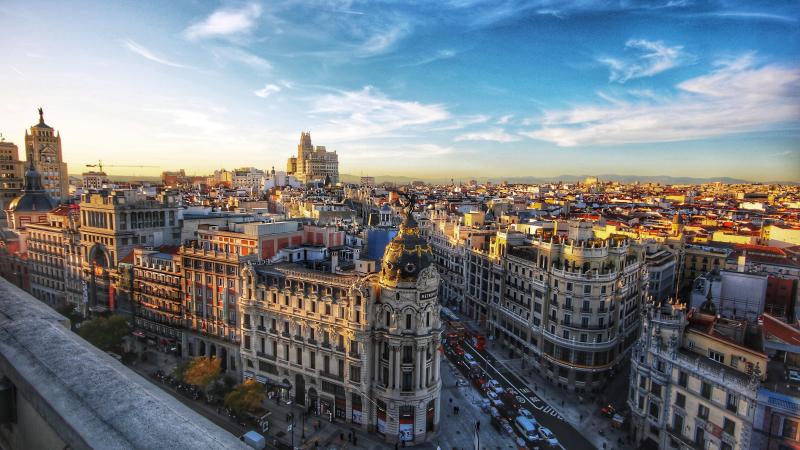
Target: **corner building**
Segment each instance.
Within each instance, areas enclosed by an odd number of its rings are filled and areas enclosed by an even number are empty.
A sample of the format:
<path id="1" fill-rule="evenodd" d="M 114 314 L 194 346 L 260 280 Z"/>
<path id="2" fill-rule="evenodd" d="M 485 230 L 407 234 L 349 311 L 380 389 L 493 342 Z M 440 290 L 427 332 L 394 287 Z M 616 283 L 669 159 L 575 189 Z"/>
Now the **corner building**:
<path id="1" fill-rule="evenodd" d="M 373 262 L 355 259 L 355 270 L 342 271 L 333 264 L 330 272 L 311 269 L 299 263 L 245 265 L 242 275 L 244 288 L 240 302 L 242 309 L 242 353 L 244 378 L 253 378 L 303 406 L 313 414 L 350 424 L 381 435 L 388 442 L 420 443 L 430 439 L 438 429 L 441 385 L 439 351 L 441 328 L 438 299 L 439 277 L 434 267 L 432 250 L 421 236 L 417 225 L 409 211 L 399 233 L 386 248 L 380 273 L 372 270 Z"/>

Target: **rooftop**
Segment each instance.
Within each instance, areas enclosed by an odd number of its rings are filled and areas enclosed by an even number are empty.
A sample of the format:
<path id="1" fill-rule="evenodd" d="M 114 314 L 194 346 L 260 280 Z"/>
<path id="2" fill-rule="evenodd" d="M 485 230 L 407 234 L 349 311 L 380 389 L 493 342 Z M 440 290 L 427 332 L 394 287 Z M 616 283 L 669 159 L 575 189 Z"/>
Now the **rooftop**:
<path id="1" fill-rule="evenodd" d="M 0 278 L 0 373 L 9 378 L 16 388 L 19 396 L 31 404 L 34 410 L 66 446 L 73 449 L 94 448 L 131 449 L 136 448 L 161 449 L 205 448 L 224 449 L 240 449 L 247 448 L 236 437 L 223 430 L 69 330 L 68 320 L 23 291 Z"/>

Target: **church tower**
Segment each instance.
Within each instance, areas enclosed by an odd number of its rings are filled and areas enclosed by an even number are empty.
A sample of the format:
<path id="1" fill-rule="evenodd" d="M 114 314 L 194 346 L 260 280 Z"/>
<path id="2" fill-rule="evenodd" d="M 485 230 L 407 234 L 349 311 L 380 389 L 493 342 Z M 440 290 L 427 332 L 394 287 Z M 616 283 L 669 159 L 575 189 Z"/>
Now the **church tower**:
<path id="1" fill-rule="evenodd" d="M 388 442 L 400 440 L 410 443 L 420 443 L 430 438 L 438 430 L 441 386 L 439 349 L 442 328 L 438 298 L 439 276 L 433 264 L 434 256 L 431 247 L 422 236 L 412 213 L 414 202 L 413 197 L 406 208 L 405 217 L 398 234 L 386 247 L 379 277 L 379 300 L 377 304 L 373 348 L 376 356 L 374 393 L 376 412 L 376 431 L 383 434 Z"/>
<path id="2" fill-rule="evenodd" d="M 47 194 L 57 202 L 65 202 L 68 198 L 68 180 L 67 165 L 63 161 L 61 142 L 59 133 L 45 123 L 43 117 L 43 110 L 39 107 L 39 122 L 26 130 L 25 139 L 26 158 L 42 176 L 42 184 Z"/>

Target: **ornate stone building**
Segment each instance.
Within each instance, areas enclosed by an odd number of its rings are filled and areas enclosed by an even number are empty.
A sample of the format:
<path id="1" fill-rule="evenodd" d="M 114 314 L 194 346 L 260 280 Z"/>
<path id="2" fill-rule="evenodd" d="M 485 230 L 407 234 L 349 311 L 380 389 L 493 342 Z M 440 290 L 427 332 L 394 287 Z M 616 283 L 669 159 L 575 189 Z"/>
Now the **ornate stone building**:
<path id="1" fill-rule="evenodd" d="M 23 186 L 24 166 L 24 162 L 19 160 L 18 146 L 10 142 L 4 142 L 0 136 L 0 206 L 4 211 L 9 202 L 19 195 Z"/>
<path id="2" fill-rule="evenodd" d="M 118 264 L 138 246 L 153 247 L 178 244 L 181 236 L 180 199 L 169 193 L 162 193 L 153 199 L 132 190 L 103 191 L 83 194 L 80 205 L 82 265 L 83 278 L 86 283 L 89 309 L 99 312 L 113 311 L 120 308 L 127 312 L 132 312 L 129 295 L 130 285 L 120 286 Z"/>
<path id="3" fill-rule="evenodd" d="M 183 313 L 182 290 L 183 283 L 181 261 L 178 252 L 179 248 L 175 246 L 162 246 L 151 250 L 140 248 L 134 249 L 133 260 L 133 282 L 132 293 L 134 305 L 134 322 L 137 329 L 143 333 L 147 339 L 163 350 L 174 348 L 180 353 L 182 342 Z"/>
<path id="4" fill-rule="evenodd" d="M 307 183 L 313 181 L 323 181 L 335 184 L 339 182 L 338 156 L 335 151 L 331 152 L 327 151 L 325 146 L 318 146 L 314 147 L 311 142 L 310 132 L 302 132 L 297 149 L 297 155 L 288 159 L 287 164 L 287 174 L 295 176 L 300 182 Z"/>
<path id="5" fill-rule="evenodd" d="M 60 134 L 44 122 L 43 115 L 43 110 L 39 107 L 39 122 L 30 127 L 30 133 L 26 129 L 25 140 L 26 157 L 42 175 L 42 184 L 45 190 L 52 198 L 58 202 L 66 201 L 69 197 L 67 164 L 63 160 Z"/>
<path id="6" fill-rule="evenodd" d="M 641 336 L 632 349 L 628 405 L 631 411 L 631 434 L 637 447 L 667 449 L 701 449 L 726 450 L 760 448 L 752 445 L 753 429 L 760 383 L 766 378 L 767 357 L 759 347 L 762 339 L 759 327 L 736 321 L 717 317 L 713 305 L 709 302 L 699 311 L 687 311 L 680 305 L 653 303 L 647 305 Z"/>
<path id="7" fill-rule="evenodd" d="M 604 239 L 594 238 L 591 222 L 571 222 L 568 236 L 543 235 L 528 245 L 508 247 L 500 240 L 494 252 L 504 256 L 504 271 L 503 298 L 491 309 L 489 329 L 514 352 L 530 355 L 534 367 L 552 383 L 578 392 L 598 390 L 627 355 L 639 332 L 641 306 L 645 300 L 647 277 L 643 244 L 622 236 L 614 236 Z"/>
<path id="8" fill-rule="evenodd" d="M 242 310 L 242 355 L 245 377 L 255 379 L 272 387 L 312 412 L 378 433 L 388 442 L 404 441 L 418 443 L 429 439 L 438 429 L 440 409 L 440 355 L 438 351 L 441 332 L 438 298 L 439 277 L 432 263 L 432 250 L 421 236 L 417 225 L 409 211 L 399 233 L 387 247 L 380 272 L 374 272 L 374 263 L 355 258 L 353 270 L 339 270 L 334 255 L 326 272 L 301 263 L 258 264 L 245 266 L 242 274 L 244 287 L 240 303 Z"/>
<path id="9" fill-rule="evenodd" d="M 79 222 L 79 210 L 77 205 L 62 205 L 47 214 L 47 220 L 43 223 L 27 224 L 26 229 L 28 234 L 27 245 L 29 255 L 31 287 L 30 292 L 36 297 L 54 307 L 70 304 L 85 314 L 82 292 Z"/>

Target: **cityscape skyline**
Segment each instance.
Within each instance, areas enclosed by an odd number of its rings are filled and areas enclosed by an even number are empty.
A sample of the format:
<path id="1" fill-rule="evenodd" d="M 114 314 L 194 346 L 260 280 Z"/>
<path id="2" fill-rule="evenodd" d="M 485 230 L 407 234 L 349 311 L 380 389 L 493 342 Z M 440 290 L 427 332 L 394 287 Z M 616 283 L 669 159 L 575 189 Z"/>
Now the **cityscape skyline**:
<path id="1" fill-rule="evenodd" d="M 221 166 L 282 167 L 301 130 L 310 130 L 316 142 L 338 152 L 342 174 L 447 179 L 538 177 L 590 174 L 737 178 L 752 181 L 800 181 L 798 135 L 800 70 L 795 62 L 798 48 L 797 5 L 782 1 L 756 7 L 737 2 L 666 2 L 645 7 L 618 2 L 494 2 L 466 1 L 424 6 L 331 2 L 309 5 L 301 2 L 175 3 L 169 9 L 96 3 L 68 11 L 72 19 L 64 22 L 65 4 L 39 8 L 17 1 L 3 6 L 0 18 L 8 37 L 0 45 L 7 62 L 0 81 L 9 90 L 0 112 L 0 133 L 22 148 L 25 129 L 36 122 L 35 107 L 44 107 L 47 122 L 63 134 L 64 159 L 74 174 L 101 158 L 110 165 L 158 165 L 152 169 L 137 169 L 137 175 L 157 175 L 162 170 L 186 169 L 191 173 L 208 173 Z"/>

